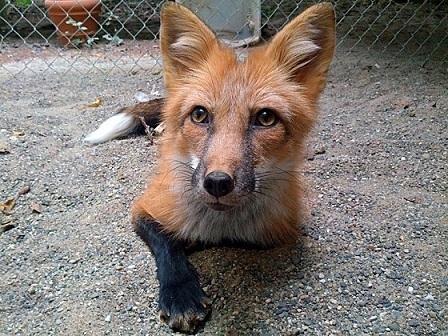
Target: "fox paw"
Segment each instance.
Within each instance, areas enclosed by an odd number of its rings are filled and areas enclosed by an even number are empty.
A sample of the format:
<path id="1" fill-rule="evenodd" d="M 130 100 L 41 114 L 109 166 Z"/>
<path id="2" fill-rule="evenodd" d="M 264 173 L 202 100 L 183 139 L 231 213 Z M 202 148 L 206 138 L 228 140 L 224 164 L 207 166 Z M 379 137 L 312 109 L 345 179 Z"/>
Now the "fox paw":
<path id="1" fill-rule="evenodd" d="M 195 332 L 196 328 L 204 322 L 211 310 L 211 301 L 197 283 L 193 282 L 189 282 L 191 283 L 172 285 L 160 289 L 159 314 L 160 320 L 166 323 L 174 330 L 189 333 Z"/>

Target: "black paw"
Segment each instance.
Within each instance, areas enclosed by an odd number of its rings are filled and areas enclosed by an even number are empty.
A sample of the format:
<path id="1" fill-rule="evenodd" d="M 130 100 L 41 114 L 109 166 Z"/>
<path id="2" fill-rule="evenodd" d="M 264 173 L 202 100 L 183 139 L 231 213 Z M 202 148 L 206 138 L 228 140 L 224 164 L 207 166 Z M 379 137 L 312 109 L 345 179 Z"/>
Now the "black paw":
<path id="1" fill-rule="evenodd" d="M 160 288 L 159 301 L 159 315 L 161 320 L 166 323 L 174 330 L 181 331 L 187 333 L 193 333 L 196 329 L 207 317 L 211 310 L 210 306 L 211 302 L 204 291 L 200 287 L 199 282 L 195 279 L 183 283 L 167 285 Z"/>

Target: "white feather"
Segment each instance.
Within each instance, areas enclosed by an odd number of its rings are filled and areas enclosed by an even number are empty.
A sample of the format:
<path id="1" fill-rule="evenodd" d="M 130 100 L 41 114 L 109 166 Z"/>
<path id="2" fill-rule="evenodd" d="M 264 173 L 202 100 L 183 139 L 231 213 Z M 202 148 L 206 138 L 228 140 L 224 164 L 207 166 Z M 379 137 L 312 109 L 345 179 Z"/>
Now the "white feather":
<path id="1" fill-rule="evenodd" d="M 85 141 L 91 144 L 97 144 L 105 142 L 115 138 L 129 134 L 140 122 L 140 120 L 130 115 L 124 113 L 120 113 L 111 117 L 101 124 L 98 129 L 86 136 Z"/>

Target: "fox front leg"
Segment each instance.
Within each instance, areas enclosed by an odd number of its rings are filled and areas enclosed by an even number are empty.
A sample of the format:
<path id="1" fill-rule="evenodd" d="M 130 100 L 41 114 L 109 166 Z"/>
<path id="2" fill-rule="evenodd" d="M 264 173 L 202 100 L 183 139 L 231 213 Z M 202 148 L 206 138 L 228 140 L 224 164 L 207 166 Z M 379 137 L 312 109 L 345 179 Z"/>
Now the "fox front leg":
<path id="1" fill-rule="evenodd" d="M 141 216 L 134 220 L 135 227 L 138 234 L 149 247 L 155 258 L 157 269 L 157 277 L 160 283 L 159 296 L 159 309 L 160 319 L 165 322 L 173 329 L 189 333 L 194 332 L 197 326 L 206 319 L 210 311 L 210 301 L 200 286 L 199 280 L 196 271 L 186 257 L 184 243 L 174 239 L 162 232 L 160 224 L 149 217 Z"/>

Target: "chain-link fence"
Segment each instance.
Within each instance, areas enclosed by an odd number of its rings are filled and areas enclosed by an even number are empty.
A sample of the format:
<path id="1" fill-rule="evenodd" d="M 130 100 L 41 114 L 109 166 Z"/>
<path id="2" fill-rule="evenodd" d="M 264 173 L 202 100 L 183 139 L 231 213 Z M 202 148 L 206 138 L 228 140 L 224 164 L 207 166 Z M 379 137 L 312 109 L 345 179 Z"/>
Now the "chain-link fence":
<path id="1" fill-rule="evenodd" d="M 32 72 L 40 75 L 48 71 L 63 73 L 74 71 L 85 73 L 94 71 L 107 74 L 113 71 L 133 72 L 142 70 L 157 74 L 161 71 L 157 41 L 160 21 L 159 13 L 163 1 L 135 0 L 74 0 L 82 6 L 81 11 L 91 5 L 96 11 L 84 19 L 72 13 L 74 4 L 63 10 L 62 22 L 54 23 L 50 20 L 49 9 L 69 0 L 0 0 L 0 74 L 10 79 L 24 72 Z M 374 58 L 380 55 L 391 61 L 411 59 L 421 66 L 437 67 L 446 72 L 448 67 L 448 0 L 333 0 L 337 17 L 338 52 L 353 52 L 359 61 L 367 55 Z M 265 0 L 217 0 L 178 1 L 194 8 L 212 28 L 226 36 L 228 40 L 244 45 L 260 42 L 270 38 L 292 18 L 317 1 Z M 111 60 L 114 65 L 113 69 L 104 65 Z"/>

